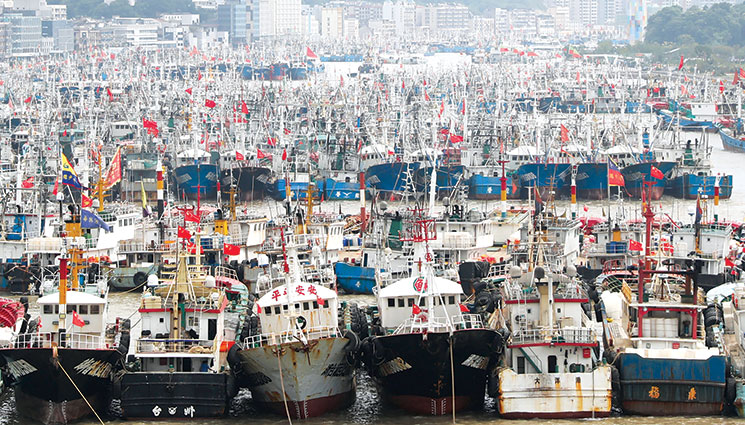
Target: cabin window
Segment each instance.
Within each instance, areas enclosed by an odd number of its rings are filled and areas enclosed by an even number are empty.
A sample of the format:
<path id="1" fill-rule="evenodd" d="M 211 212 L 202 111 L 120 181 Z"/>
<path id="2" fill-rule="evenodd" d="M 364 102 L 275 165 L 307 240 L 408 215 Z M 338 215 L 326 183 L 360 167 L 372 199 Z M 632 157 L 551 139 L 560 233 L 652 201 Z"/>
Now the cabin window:
<path id="1" fill-rule="evenodd" d="M 307 311 L 308 309 L 309 311 L 309 302 L 304 302 L 303 305 L 303 309 Z"/>
<path id="2" fill-rule="evenodd" d="M 275 305 L 274 310 L 275 315 L 279 315 L 280 313 L 280 307 Z"/>
<path id="3" fill-rule="evenodd" d="M 267 316 L 271 316 L 272 312 L 271 308 L 266 308 L 265 311 L 265 315 Z"/>
<path id="4" fill-rule="evenodd" d="M 391 298 L 389 298 L 388 301 L 388 307 L 395 307 L 395 299 Z"/>
<path id="5" fill-rule="evenodd" d="M 67 313 L 69 314 L 73 312 L 73 311 L 77 311 L 76 305 L 67 305 Z"/>
<path id="6" fill-rule="evenodd" d="M 51 305 L 44 305 L 43 308 L 43 313 L 46 314 L 52 314 L 53 312 L 53 306 Z"/>
<path id="7" fill-rule="evenodd" d="M 160 358 L 160 364 L 161 366 L 165 366 L 168 365 L 168 358 Z"/>
<path id="8" fill-rule="evenodd" d="M 162 316 L 160 319 L 159 317 L 159 322 L 162 323 L 166 322 L 165 321 L 165 320 Z"/>
<path id="9" fill-rule="evenodd" d="M 452 296 L 452 295 L 448 297 L 448 300 L 449 304 L 454 305 L 455 303 L 455 296 Z"/>
<path id="10" fill-rule="evenodd" d="M 284 310 L 282 311 L 286 311 L 288 310 L 288 306 L 287 304 L 283 304 L 282 309 Z"/>
<path id="11" fill-rule="evenodd" d="M 557 357 L 554 355 L 550 355 L 552 356 L 548 356 L 548 373 L 558 373 L 557 362 Z"/>
<path id="12" fill-rule="evenodd" d="M 403 298 L 399 298 L 398 301 L 398 307 L 405 307 L 405 302 Z"/>
<path id="13" fill-rule="evenodd" d="M 319 306 L 317 301 L 313 301 L 313 307 L 314 309 L 318 309 Z"/>
<path id="14" fill-rule="evenodd" d="M 520 374 L 524 374 L 526 373 L 525 368 L 525 357 L 521 356 L 518 356 L 516 360 L 517 360 L 517 373 Z"/>
<path id="15" fill-rule="evenodd" d="M 295 310 L 300 310 L 300 303 L 296 303 L 295 306 Z"/>
<path id="16" fill-rule="evenodd" d="M 189 326 L 198 327 L 199 325 L 199 318 L 197 317 L 193 317 L 193 316 L 188 318 L 188 324 Z"/>
<path id="17" fill-rule="evenodd" d="M 81 314 L 88 314 L 88 305 L 80 305 L 78 309 L 78 312 Z"/>
<path id="18" fill-rule="evenodd" d="M 413 307 L 414 303 L 414 298 L 408 298 L 408 307 Z"/>

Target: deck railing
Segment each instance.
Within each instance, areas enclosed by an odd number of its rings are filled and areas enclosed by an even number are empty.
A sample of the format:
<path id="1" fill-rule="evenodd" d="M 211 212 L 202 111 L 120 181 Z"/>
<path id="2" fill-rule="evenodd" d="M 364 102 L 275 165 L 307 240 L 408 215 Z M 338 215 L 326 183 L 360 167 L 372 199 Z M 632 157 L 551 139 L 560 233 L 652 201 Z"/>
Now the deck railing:
<path id="1" fill-rule="evenodd" d="M 537 329 L 518 329 L 513 332 L 511 344 L 515 345 L 530 344 L 553 343 L 571 343 L 592 344 L 598 341 L 593 329 L 579 328 L 539 328 Z"/>
<path id="2" fill-rule="evenodd" d="M 65 344 L 59 344 L 59 333 L 50 333 L 33 333 L 19 334 L 11 343 L 11 348 L 50 348 L 54 346 L 78 349 L 101 349 L 108 348 L 104 338 L 100 336 L 81 333 L 64 333 Z"/>
<path id="3" fill-rule="evenodd" d="M 396 328 L 392 334 L 419 333 L 427 332 L 431 333 L 438 332 L 448 332 L 452 330 L 477 329 L 484 328 L 480 315 L 474 314 L 465 314 L 451 317 L 449 321 L 447 317 L 434 317 L 428 318 L 420 315 L 415 317 L 410 317 Z"/>
<path id="4" fill-rule="evenodd" d="M 278 333 L 266 333 L 250 336 L 244 340 L 244 349 L 261 347 L 267 345 L 273 345 L 292 342 L 302 341 L 303 337 L 307 341 L 328 338 L 334 338 L 340 335 L 340 330 L 336 327 L 320 326 L 302 330 L 302 331 L 294 329 Z"/>
<path id="5" fill-rule="evenodd" d="M 163 339 L 152 338 L 148 339 L 139 339 L 137 342 L 137 353 L 179 353 L 202 354 L 213 354 L 214 350 L 214 341 L 208 340 L 176 339 Z"/>

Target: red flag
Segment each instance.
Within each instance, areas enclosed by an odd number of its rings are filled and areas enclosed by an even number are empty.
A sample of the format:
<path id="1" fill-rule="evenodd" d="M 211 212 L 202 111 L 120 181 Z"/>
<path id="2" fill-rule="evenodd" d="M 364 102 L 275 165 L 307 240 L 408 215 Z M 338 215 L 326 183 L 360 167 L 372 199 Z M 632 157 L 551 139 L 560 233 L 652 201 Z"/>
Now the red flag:
<path id="1" fill-rule="evenodd" d="M 663 179 L 664 178 L 664 174 L 657 168 L 653 166 L 651 166 L 650 175 L 655 178 L 659 179 Z"/>
<path id="2" fill-rule="evenodd" d="M 209 108 L 213 108 L 217 105 L 216 104 L 213 100 L 207 99 L 205 101 L 205 106 Z"/>
<path id="3" fill-rule="evenodd" d="M 745 78 L 745 70 L 742 69 L 744 68 L 739 68 L 739 77 L 741 78 Z"/>
<path id="4" fill-rule="evenodd" d="M 569 132 L 567 128 L 562 124 L 560 125 L 561 129 L 561 139 L 562 143 L 569 141 Z"/>
<path id="5" fill-rule="evenodd" d="M 192 235 L 186 228 L 179 226 L 178 227 L 177 237 L 183 239 L 191 239 Z"/>
<path id="6" fill-rule="evenodd" d="M 430 101 L 430 98 L 425 88 L 424 93 L 425 102 L 426 101 Z"/>
<path id="7" fill-rule="evenodd" d="M 262 307 L 257 303 L 255 303 L 255 304 L 257 308 L 257 313 L 260 314 L 262 313 Z"/>
<path id="8" fill-rule="evenodd" d="M 184 91 L 187 93 L 191 95 L 192 93 L 192 88 L 188 88 Z"/>
<path id="9" fill-rule="evenodd" d="M 641 251 L 643 250 L 643 246 L 641 242 L 636 241 L 632 239 L 630 239 L 629 242 L 629 250 L 634 251 Z"/>
<path id="10" fill-rule="evenodd" d="M 725 258 L 725 266 L 732 268 L 736 267 L 735 266 L 735 263 L 729 258 Z"/>
<path id="11" fill-rule="evenodd" d="M 282 158 L 283 161 L 287 159 L 287 153 L 286 149 L 283 149 Z"/>
<path id="12" fill-rule="evenodd" d="M 26 179 L 22 182 L 22 188 L 24 188 L 28 189 L 33 188 L 34 184 L 34 178 L 33 176 Z"/>
<path id="13" fill-rule="evenodd" d="M 59 178 L 56 178 L 55 181 L 53 191 L 53 195 L 57 195 L 58 191 L 59 182 Z"/>
<path id="14" fill-rule="evenodd" d="M 184 211 L 184 217 L 185 221 L 199 223 L 200 221 L 200 217 L 199 217 L 195 214 L 189 211 Z"/>
<path id="15" fill-rule="evenodd" d="M 679 65 L 678 64 L 678 69 L 679 71 L 683 68 L 684 64 L 684 57 L 685 56 L 681 55 Z"/>
<path id="16" fill-rule="evenodd" d="M 344 75 L 340 76 L 340 86 L 343 87 L 344 85 L 344 81 L 343 76 Z"/>
<path id="17" fill-rule="evenodd" d="M 287 129 L 289 128 L 284 128 L 283 131 L 285 135 L 289 135 L 291 134 L 291 130 Z"/>
<path id="18" fill-rule="evenodd" d="M 465 305 L 463 304 L 459 304 L 460 311 L 464 313 L 468 313 L 470 312 L 469 308 Z"/>
<path id="19" fill-rule="evenodd" d="M 249 113 L 247 106 L 245 102 L 246 101 L 242 101 L 241 108 L 241 113 L 244 114 L 244 115 Z"/>
<path id="20" fill-rule="evenodd" d="M 83 208 L 91 207 L 92 205 L 92 199 L 86 196 L 85 194 L 81 194 L 82 198 L 81 204 Z"/>
<path id="21" fill-rule="evenodd" d="M 316 295 L 317 301 L 317 303 L 321 306 L 326 306 L 326 300 L 322 298 L 318 295 Z"/>
<path id="22" fill-rule="evenodd" d="M 311 59 L 318 59 L 318 56 L 312 51 L 310 47 L 306 47 L 306 56 Z"/>
<path id="23" fill-rule="evenodd" d="M 236 153 L 236 161 L 241 161 L 245 160 L 245 156 L 239 152 L 237 150 Z"/>
<path id="24" fill-rule="evenodd" d="M 421 313 L 421 309 L 417 304 L 413 304 L 412 309 L 412 313 L 413 315 L 417 315 Z"/>
<path id="25" fill-rule="evenodd" d="M 198 80 L 199 82 L 202 78 L 202 76 L 201 71 L 198 71 Z"/>
<path id="26" fill-rule="evenodd" d="M 271 137 L 268 137 L 268 142 L 267 140 L 268 145 L 273 146 L 277 145 L 276 144 L 276 139 Z"/>
<path id="27" fill-rule="evenodd" d="M 30 96 L 24 100 L 24 103 L 30 103 L 32 99 L 32 96 Z"/>
<path id="28" fill-rule="evenodd" d="M 463 141 L 463 136 L 455 135 L 451 134 L 450 137 L 450 141 L 453 143 L 459 143 Z"/>
<path id="29" fill-rule="evenodd" d="M 108 167 L 105 174 L 104 181 L 104 188 L 108 189 L 112 187 L 122 179 L 121 160 L 121 147 L 117 149 L 117 150 Z M 157 129 L 156 131 L 156 137 L 157 135 Z"/>
<path id="30" fill-rule="evenodd" d="M 78 311 L 73 310 L 72 315 L 72 321 L 74 326 L 83 327 L 85 326 L 85 322 L 81 319 L 77 312 Z"/>
<path id="31" fill-rule="evenodd" d="M 427 82 L 426 79 L 423 79 L 423 86 L 427 87 L 425 86 L 427 86 Z"/>
<path id="32" fill-rule="evenodd" d="M 109 98 L 110 101 L 113 101 L 113 94 L 110 89 L 110 88 L 107 87 L 107 94 Z"/>
<path id="33" fill-rule="evenodd" d="M 720 93 L 723 93 L 724 91 L 724 84 L 720 79 L 719 84 L 719 89 Z"/>
<path id="34" fill-rule="evenodd" d="M 257 158 L 260 159 L 266 158 L 270 158 L 272 156 L 269 154 L 267 154 L 263 152 L 259 149 L 257 149 Z"/>
<path id="35" fill-rule="evenodd" d="M 233 256 L 241 254 L 240 253 L 240 247 L 237 245 L 230 244 L 226 243 L 224 243 L 224 248 L 223 250 L 225 255 Z"/>

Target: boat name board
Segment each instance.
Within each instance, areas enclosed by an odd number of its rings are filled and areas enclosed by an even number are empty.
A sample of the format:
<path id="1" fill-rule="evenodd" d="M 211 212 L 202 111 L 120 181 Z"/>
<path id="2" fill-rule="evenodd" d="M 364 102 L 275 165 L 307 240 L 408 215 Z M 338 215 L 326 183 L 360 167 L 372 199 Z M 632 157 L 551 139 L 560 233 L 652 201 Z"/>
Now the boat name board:
<path id="1" fill-rule="evenodd" d="M 351 374 L 351 367 L 346 363 L 338 363 L 336 364 L 331 364 L 326 367 L 322 373 L 322 376 L 333 377 L 342 377 L 347 376 Z"/>
<path id="2" fill-rule="evenodd" d="M 463 366 L 469 367 L 477 369 L 486 370 L 489 362 L 489 358 L 475 354 L 471 354 L 467 359 L 462 362 Z"/>
<path id="3" fill-rule="evenodd" d="M 81 374 L 99 378 L 107 378 L 111 375 L 112 368 L 111 364 L 105 361 L 101 360 L 97 360 L 92 358 L 88 358 L 73 368 Z"/>
<path id="4" fill-rule="evenodd" d="M 379 370 L 381 376 L 387 376 L 407 370 L 413 367 L 405 361 L 401 357 L 397 357 L 393 359 L 380 365 Z"/>
<path id="5" fill-rule="evenodd" d="M 183 413 L 184 417 L 189 417 L 193 418 L 196 410 L 191 404 L 190 406 L 184 408 Z M 160 417 L 161 413 L 163 413 L 163 409 L 160 406 L 156 405 L 152 410 L 155 417 Z M 167 413 L 171 416 L 175 416 L 178 411 L 178 407 L 167 407 Z"/>
<path id="6" fill-rule="evenodd" d="M 16 379 L 34 372 L 38 370 L 33 366 L 23 359 L 19 359 L 8 363 L 7 368 L 9 373 Z"/>

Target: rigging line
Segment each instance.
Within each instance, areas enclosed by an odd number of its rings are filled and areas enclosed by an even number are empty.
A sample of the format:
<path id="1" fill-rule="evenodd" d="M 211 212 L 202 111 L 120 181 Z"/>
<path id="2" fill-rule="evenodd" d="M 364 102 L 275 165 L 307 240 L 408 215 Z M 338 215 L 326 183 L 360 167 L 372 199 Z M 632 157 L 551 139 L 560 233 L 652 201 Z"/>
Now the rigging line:
<path id="1" fill-rule="evenodd" d="M 58 361 L 58 365 L 59 365 L 61 369 L 70 381 L 74 387 L 88 406 L 94 414 L 100 423 L 100 424 L 104 425 L 104 423 L 96 411 L 87 399 L 80 390 L 76 384 L 72 379 L 61 363 L 61 362 Z"/>

